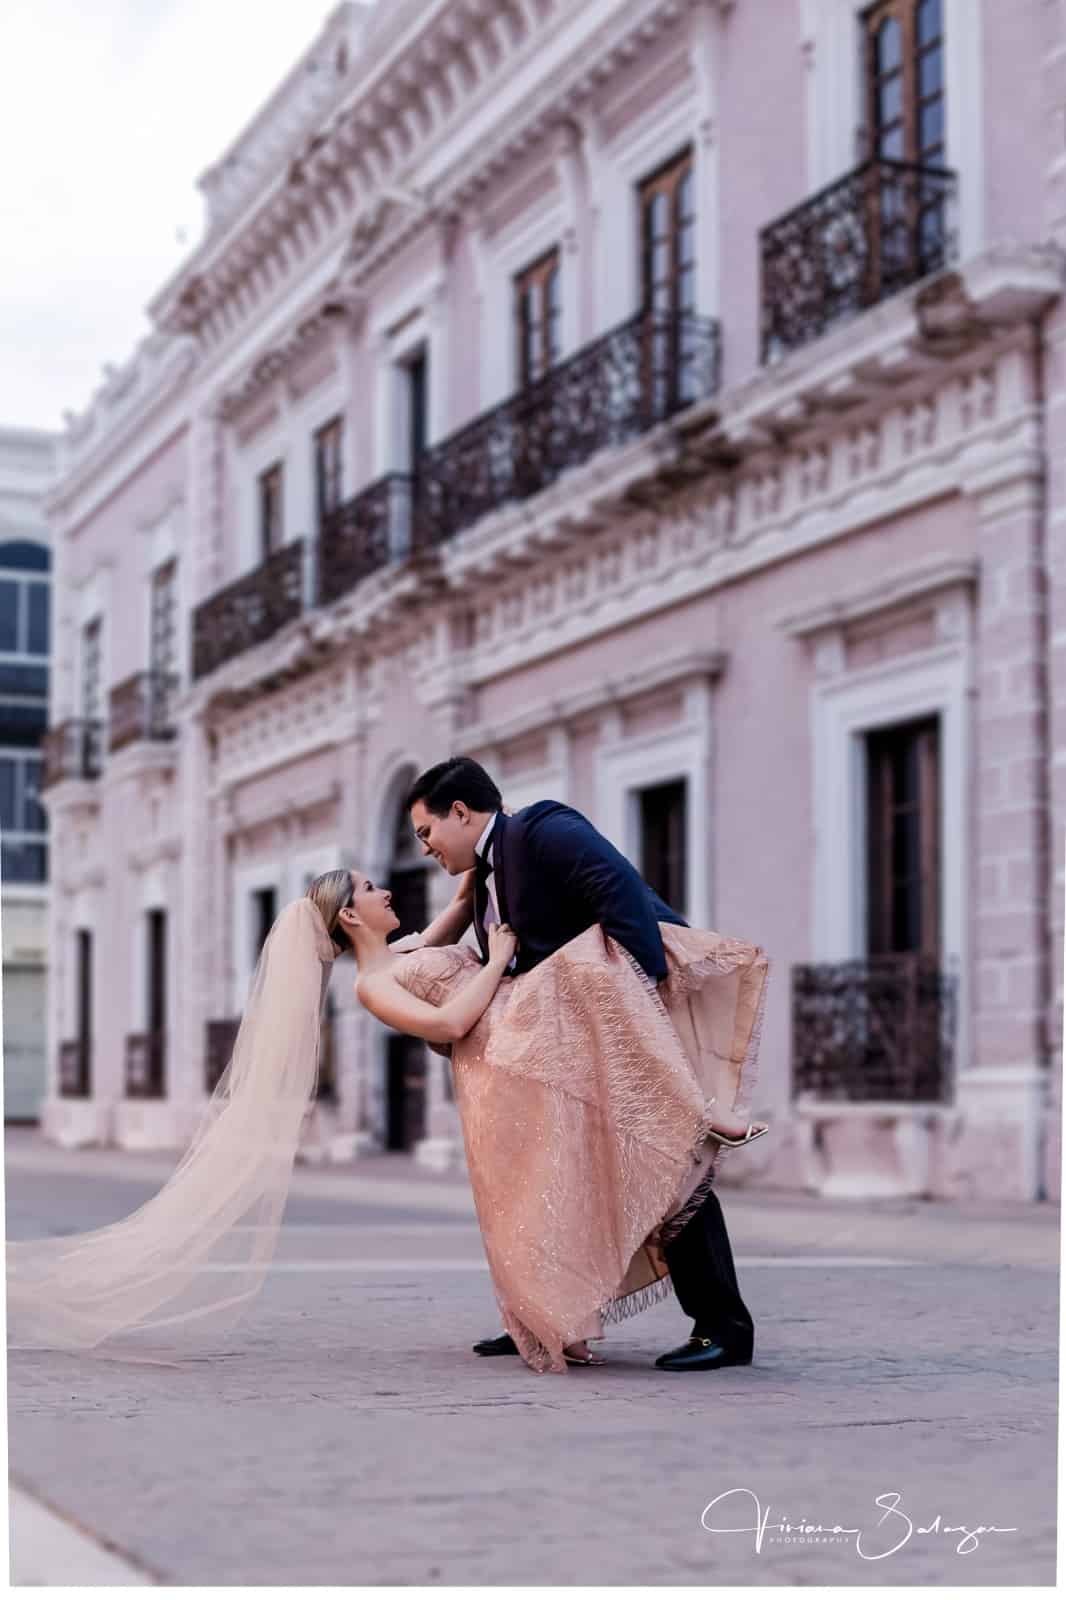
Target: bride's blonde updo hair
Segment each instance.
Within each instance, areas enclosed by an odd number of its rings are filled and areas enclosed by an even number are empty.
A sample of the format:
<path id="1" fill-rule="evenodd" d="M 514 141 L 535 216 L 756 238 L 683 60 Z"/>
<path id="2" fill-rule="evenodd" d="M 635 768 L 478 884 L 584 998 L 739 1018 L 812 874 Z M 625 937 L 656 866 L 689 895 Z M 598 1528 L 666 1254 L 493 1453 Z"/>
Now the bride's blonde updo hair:
<path id="1" fill-rule="evenodd" d="M 352 874 L 348 869 L 334 869 L 315 878 L 306 891 L 306 896 L 316 907 L 322 917 L 335 950 L 338 955 L 352 948 L 347 936 L 343 934 L 338 920 L 340 911 L 349 903 L 353 891 Z"/>

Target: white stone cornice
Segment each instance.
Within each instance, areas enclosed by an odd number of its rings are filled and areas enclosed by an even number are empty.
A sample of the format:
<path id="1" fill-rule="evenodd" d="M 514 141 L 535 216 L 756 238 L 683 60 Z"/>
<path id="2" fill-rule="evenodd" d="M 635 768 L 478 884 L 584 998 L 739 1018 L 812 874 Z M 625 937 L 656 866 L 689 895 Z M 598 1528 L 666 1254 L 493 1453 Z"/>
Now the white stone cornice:
<path id="1" fill-rule="evenodd" d="M 905 571 L 882 579 L 875 584 L 858 587 L 830 601 L 820 601 L 801 610 L 788 613 L 776 619 L 776 626 L 792 637 L 806 638 L 828 628 L 838 627 L 868 617 L 886 609 L 930 595 L 949 587 L 976 584 L 980 565 L 977 560 L 948 558 L 911 566 Z"/>
<path id="2" fill-rule="evenodd" d="M 395 51 L 375 61 L 373 71 L 357 83 L 345 105 L 315 134 L 315 155 L 298 167 L 305 219 L 311 228 L 334 172 L 351 170 L 353 142 L 376 168 L 370 176 L 376 190 L 422 162 L 436 209 L 450 210 L 524 152 L 554 124 L 684 13 L 687 0 L 629 0 L 612 8 L 605 23 L 594 19 L 586 38 L 576 39 L 560 70 L 527 71 L 521 82 L 519 106 L 499 94 L 500 80 L 512 61 L 524 63 L 529 33 L 504 27 L 483 35 L 473 32 L 460 0 L 428 0 L 420 24 Z M 160 328 L 209 330 L 212 340 L 223 336 L 215 313 L 229 295 L 221 268 L 246 236 L 260 240 L 265 227 L 274 239 L 290 226 L 293 202 L 291 166 L 261 188 L 257 209 L 220 238 L 210 238 L 152 302 L 151 315 Z M 441 56 L 460 67 L 449 71 L 451 139 L 433 117 L 396 122 L 397 110 L 424 86 L 439 99 L 439 67 L 426 47 L 436 37 L 446 44 Z M 359 267 L 360 281 L 384 266 L 418 231 L 427 217 L 412 211 L 395 217 L 365 253 Z M 539 17 L 538 30 L 548 37 L 585 20 L 581 6 L 572 5 Z M 490 124 L 486 135 L 472 122 L 475 110 Z M 481 52 L 478 71 L 468 63 L 467 49 Z M 354 204 L 374 207 L 375 195 L 357 197 Z M 586 65 L 591 56 L 598 63 L 594 82 Z M 525 12 L 527 26 L 538 14 L 535 6 Z M 352 128 L 364 131 L 353 141 Z"/>

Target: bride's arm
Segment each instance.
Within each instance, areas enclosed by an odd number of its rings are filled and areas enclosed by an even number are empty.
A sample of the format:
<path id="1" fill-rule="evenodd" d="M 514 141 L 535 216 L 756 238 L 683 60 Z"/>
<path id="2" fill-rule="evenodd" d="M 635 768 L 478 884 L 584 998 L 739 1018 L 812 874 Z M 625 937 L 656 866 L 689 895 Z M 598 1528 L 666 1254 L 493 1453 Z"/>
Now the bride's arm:
<path id="1" fill-rule="evenodd" d="M 392 948 L 407 951 L 422 947 L 440 947 L 458 943 L 473 919 L 475 873 L 471 870 L 460 877 L 458 888 L 453 898 L 440 914 L 418 935 L 412 935 L 394 943 Z"/>
<path id="2" fill-rule="evenodd" d="M 355 991 L 361 1002 L 372 1014 L 389 1027 L 435 1044 L 451 1043 L 464 1037 L 475 1025 L 492 999 L 517 945 L 516 937 L 506 927 L 494 926 L 489 933 L 490 960 L 468 984 L 442 1006 L 434 1006 L 414 996 L 387 969 L 359 978 Z"/>

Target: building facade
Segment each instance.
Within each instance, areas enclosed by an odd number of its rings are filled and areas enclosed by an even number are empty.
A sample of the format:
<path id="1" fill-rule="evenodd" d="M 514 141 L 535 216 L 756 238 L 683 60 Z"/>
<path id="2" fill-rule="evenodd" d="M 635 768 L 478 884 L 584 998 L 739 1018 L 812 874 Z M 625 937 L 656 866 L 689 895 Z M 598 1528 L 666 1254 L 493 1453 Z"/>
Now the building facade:
<path id="1" fill-rule="evenodd" d="M 47 817 L 41 803 L 42 743 L 47 727 L 51 592 L 50 532 L 40 504 L 56 473 L 58 437 L 42 430 L 0 427 L 0 878 L 3 966 L 4 1111 L 7 1122 L 37 1122 L 47 1089 L 46 1016 L 47 1007 L 48 859 Z"/>
<path id="2" fill-rule="evenodd" d="M 452 891 L 415 853 L 400 799 L 417 769 L 460 749 L 486 761 L 513 807 L 550 795 L 584 810 L 693 922 L 761 942 L 773 960 L 757 1105 L 775 1132 L 727 1173 L 729 1182 L 805 1184 L 821 1192 L 1042 1197 L 1057 1194 L 1066 768 L 1066 318 L 1062 300 L 1066 188 L 1066 7 L 1061 0 L 780 0 L 771 31 L 756 0 L 398 0 L 386 7 L 341 6 L 256 119 L 204 177 L 205 238 L 150 306 L 154 332 L 68 431 L 65 473 L 52 498 L 58 602 L 47 785 L 56 867 L 47 1129 L 56 1140 L 178 1145 L 224 1062 L 264 928 L 312 874 L 342 862 L 390 879 L 411 928 Z M 369 1148 L 413 1148 L 427 1164 L 462 1160 L 446 1065 L 357 1010 L 350 963 L 337 963 L 315 1142 L 340 1161 Z"/>

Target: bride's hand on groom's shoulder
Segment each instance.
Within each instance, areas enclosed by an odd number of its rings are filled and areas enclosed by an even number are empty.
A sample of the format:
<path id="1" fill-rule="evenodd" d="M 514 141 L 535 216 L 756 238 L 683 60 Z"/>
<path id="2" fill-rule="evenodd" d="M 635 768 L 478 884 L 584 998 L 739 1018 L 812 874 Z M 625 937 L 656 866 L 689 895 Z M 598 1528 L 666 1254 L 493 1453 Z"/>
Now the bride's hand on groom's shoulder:
<path id="1" fill-rule="evenodd" d="M 517 950 L 518 940 L 513 930 L 507 924 L 495 924 L 488 930 L 489 961 L 505 971 Z"/>

